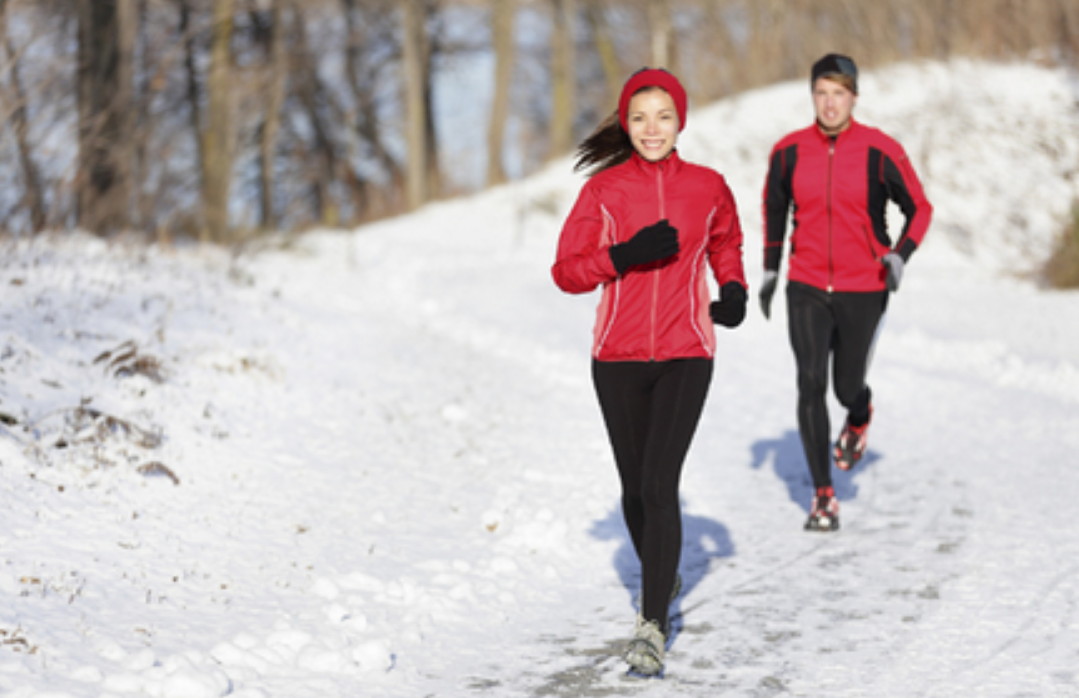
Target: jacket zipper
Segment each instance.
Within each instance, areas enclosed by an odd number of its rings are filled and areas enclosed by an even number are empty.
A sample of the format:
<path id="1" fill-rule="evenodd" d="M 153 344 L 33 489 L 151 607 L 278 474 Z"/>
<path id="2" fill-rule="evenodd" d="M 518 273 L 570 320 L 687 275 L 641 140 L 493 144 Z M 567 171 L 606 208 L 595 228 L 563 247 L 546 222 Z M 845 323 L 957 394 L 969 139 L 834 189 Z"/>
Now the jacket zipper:
<path id="1" fill-rule="evenodd" d="M 826 202 L 828 225 L 828 282 L 827 289 L 828 293 L 833 293 L 834 269 L 833 230 L 832 192 L 833 186 L 833 162 L 835 150 L 836 139 L 831 137 L 829 145 L 829 151 L 827 181 L 826 198 Z"/>
<path id="2" fill-rule="evenodd" d="M 659 276 L 661 267 L 657 266 L 652 271 L 653 282 L 650 327 L 650 360 L 654 362 L 656 355 L 656 329 L 658 310 L 659 284 Z M 665 204 L 663 190 L 663 168 L 661 163 L 657 163 L 656 170 L 657 197 L 660 219 L 665 218 Z"/>

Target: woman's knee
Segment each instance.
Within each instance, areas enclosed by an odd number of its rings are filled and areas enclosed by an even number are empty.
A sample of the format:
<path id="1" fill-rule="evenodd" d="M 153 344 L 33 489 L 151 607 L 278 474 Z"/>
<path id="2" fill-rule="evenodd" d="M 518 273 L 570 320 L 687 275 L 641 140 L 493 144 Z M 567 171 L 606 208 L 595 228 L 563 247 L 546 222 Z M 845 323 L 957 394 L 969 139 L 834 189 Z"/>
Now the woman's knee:
<path id="1" fill-rule="evenodd" d="M 672 507 L 677 508 L 679 503 L 678 478 L 677 474 L 668 469 L 661 475 L 654 474 L 642 483 L 638 501 L 649 510 L 667 509 Z"/>

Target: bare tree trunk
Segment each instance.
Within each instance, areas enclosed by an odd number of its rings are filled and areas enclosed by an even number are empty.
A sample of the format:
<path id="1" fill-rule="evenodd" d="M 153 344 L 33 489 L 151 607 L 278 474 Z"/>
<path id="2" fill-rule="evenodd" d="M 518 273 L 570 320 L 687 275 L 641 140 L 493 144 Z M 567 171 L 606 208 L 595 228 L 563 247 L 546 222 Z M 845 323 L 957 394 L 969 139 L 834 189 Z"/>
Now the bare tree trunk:
<path id="1" fill-rule="evenodd" d="M 549 159 L 557 158 L 569 152 L 573 147 L 573 134 L 575 79 L 575 40 L 576 0 L 552 0 L 552 10 L 553 20 L 551 44 L 551 65 L 552 99 L 549 136 Z"/>
<path id="2" fill-rule="evenodd" d="M 297 92 L 311 126 L 315 164 L 310 175 L 316 220 L 321 224 L 332 226 L 339 224 L 340 214 L 332 193 L 333 184 L 340 168 L 330 125 L 320 106 L 328 101 L 324 96 L 326 92 L 317 70 L 317 59 L 307 41 L 307 30 L 303 15 L 299 14 L 295 17 L 297 26 L 296 37 L 297 44 L 296 59 L 299 63 L 297 73 L 301 76 Z"/>
<path id="3" fill-rule="evenodd" d="M 736 38 L 736 33 L 743 34 L 746 27 L 733 28 L 728 18 L 732 10 L 737 10 L 740 0 L 697 0 L 701 13 L 701 22 L 698 27 L 709 39 L 705 53 L 711 60 L 695 61 L 693 73 L 698 86 L 704 86 L 701 95 L 709 99 L 726 97 L 742 88 L 745 80 L 743 69 L 743 54 L 744 48 Z"/>
<path id="4" fill-rule="evenodd" d="M 27 96 L 22 82 L 18 56 L 8 32 L 8 11 L 7 0 L 0 0 L 0 33 L 4 62 L 8 67 L 11 85 L 9 94 L 5 95 L 5 100 L 14 105 L 11 114 L 11 124 L 16 142 L 20 164 L 23 171 L 25 191 L 24 200 L 29 209 L 31 229 L 36 233 L 44 229 L 46 222 L 46 215 L 43 190 L 39 171 L 32 157 L 28 136 L 27 111 Z"/>
<path id="5" fill-rule="evenodd" d="M 425 28 L 421 35 L 422 54 L 425 59 L 424 64 L 424 126 L 426 133 L 425 140 L 427 151 L 426 159 L 428 184 L 427 182 L 428 199 L 434 199 L 443 193 L 443 181 L 440 160 L 440 151 L 435 120 L 433 92 L 434 92 L 435 52 Z M 420 25 L 426 27 L 427 22 L 431 17 L 431 0 L 424 5 L 424 20 Z"/>
<path id="6" fill-rule="evenodd" d="M 618 60 L 610 29 L 604 10 L 602 0 L 585 0 L 586 16 L 591 26 L 596 50 L 603 70 L 607 92 L 605 102 L 613 104 L 619 94 L 625 77 Z"/>
<path id="7" fill-rule="evenodd" d="M 134 0 L 78 0 L 79 54 L 78 79 L 79 126 L 79 173 L 77 179 L 80 226 L 97 234 L 109 234 L 119 231 L 127 225 L 132 185 L 131 172 L 130 118 L 133 86 L 133 50 L 136 6 Z"/>
<path id="8" fill-rule="evenodd" d="M 1055 35 L 1055 43 L 1061 48 L 1062 52 L 1073 68 L 1079 67 L 1079 4 L 1068 0 L 1061 0 L 1057 9 L 1057 16 L 1054 21 Z"/>
<path id="9" fill-rule="evenodd" d="M 516 11 L 516 0 L 491 0 L 492 23 L 492 35 L 495 58 L 495 68 L 494 87 L 487 142 L 487 185 L 491 186 L 503 183 L 506 179 L 503 158 L 503 147 L 506 122 L 509 114 L 510 92 L 512 82 L 514 59 L 514 18 Z"/>
<path id="10" fill-rule="evenodd" d="M 201 194 L 205 186 L 203 180 L 205 169 L 202 140 L 203 128 L 201 97 L 202 89 L 197 68 L 197 46 L 195 38 L 195 30 L 192 24 L 192 10 L 189 0 L 180 0 L 180 23 L 179 27 L 180 37 L 184 47 L 184 72 L 191 131 L 198 146 L 195 150 L 197 164 L 199 199 L 199 209 L 195 212 L 195 218 L 200 221 L 203 219 L 202 200 Z"/>
<path id="11" fill-rule="evenodd" d="M 349 41 L 345 56 L 345 74 L 356 110 L 353 118 L 356 132 L 371 150 L 374 159 L 383 169 L 391 181 L 382 189 L 381 209 L 372 211 L 371 188 L 368 182 L 363 183 L 364 190 L 363 194 L 364 206 L 356 211 L 359 217 L 381 216 L 389 211 L 399 210 L 401 192 L 405 190 L 405 174 L 391 152 L 386 147 L 383 137 L 377 98 L 374 94 L 374 86 L 371 74 L 372 66 L 361 66 L 360 45 L 364 41 L 355 17 L 358 0 L 342 0 L 345 22 L 349 30 Z"/>
<path id="12" fill-rule="evenodd" d="M 651 50 L 652 62 L 651 67 L 672 69 L 671 32 L 670 12 L 664 0 L 649 0 L 648 7 L 649 26 L 651 35 Z"/>
<path id="13" fill-rule="evenodd" d="M 423 0 L 403 0 L 402 5 L 402 45 L 404 69 L 406 122 L 406 139 L 408 151 L 408 166 L 406 172 L 406 204 L 410 210 L 422 206 L 429 199 L 428 184 L 428 151 L 426 121 L 426 57 L 424 53 Z"/>
<path id="14" fill-rule="evenodd" d="M 334 227 L 347 221 L 354 222 L 360 219 L 369 205 L 369 182 L 359 173 L 350 160 L 346 149 L 348 110 L 342 109 L 336 97 L 336 83 L 326 83 L 319 71 L 319 51 L 309 46 L 309 34 L 302 14 L 296 14 L 296 73 L 299 77 L 296 92 L 305 111 L 311 128 L 313 145 L 312 198 L 315 203 L 317 220 L 324 225 Z M 346 52 L 346 64 L 353 57 Z"/>
<path id="15" fill-rule="evenodd" d="M 268 50 L 269 60 L 268 91 L 266 109 L 262 123 L 259 146 L 260 186 L 260 222 L 263 228 L 277 228 L 277 217 L 275 213 L 274 179 L 275 153 L 285 86 L 285 79 L 288 73 L 285 38 L 284 7 L 287 0 L 273 0 Z"/>
<path id="16" fill-rule="evenodd" d="M 233 160 L 232 156 L 231 69 L 231 52 L 230 47 L 233 25 L 233 0 L 215 0 L 210 54 L 209 75 L 207 82 L 207 112 L 206 127 L 202 137 L 204 229 L 203 236 L 218 242 L 229 242 L 231 237 L 228 220 L 228 208 Z"/>
<path id="17" fill-rule="evenodd" d="M 134 227 L 145 230 L 151 218 L 152 198 L 142 184 L 147 181 L 149 172 L 149 138 L 155 115 L 151 114 L 152 93 L 154 89 L 154 73 L 151 63 L 148 33 L 148 0 L 136 0 L 135 27 L 133 31 L 134 41 L 137 45 L 134 54 L 139 59 L 133 102 L 132 132 L 129 136 L 132 146 L 132 162 L 134 203 L 131 221 Z"/>
<path id="18" fill-rule="evenodd" d="M 384 143 L 374 86 L 367 70 L 361 72 L 359 44 L 361 39 L 355 16 L 357 0 L 342 0 L 349 38 L 345 65 L 349 89 L 356 107 L 355 124 L 356 131 L 372 150 L 374 158 L 389 176 L 389 184 L 383 190 L 384 209 L 375 214 L 398 210 L 400 205 L 400 193 L 405 189 L 405 174 Z M 365 191 L 365 210 L 360 213 L 365 216 L 370 215 L 370 195 Z M 362 66 L 369 70 L 372 66 Z"/>

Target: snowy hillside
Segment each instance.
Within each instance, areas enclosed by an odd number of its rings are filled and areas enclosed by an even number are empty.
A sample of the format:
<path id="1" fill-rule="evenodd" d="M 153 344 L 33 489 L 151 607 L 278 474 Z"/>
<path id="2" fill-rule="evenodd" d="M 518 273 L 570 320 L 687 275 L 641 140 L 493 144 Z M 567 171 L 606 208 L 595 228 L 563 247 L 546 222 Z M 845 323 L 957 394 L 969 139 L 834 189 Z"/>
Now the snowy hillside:
<path id="1" fill-rule="evenodd" d="M 1079 122 L 1075 86 L 1065 73 L 1036 67 L 953 63 L 899 66 L 864 76 L 856 117 L 899 138 L 918 166 L 937 217 L 892 303 L 871 373 L 877 408 L 865 464 L 837 477 L 844 529 L 834 536 L 802 532 L 810 488 L 795 424 L 793 371 L 782 304 L 768 323 L 754 306 L 741 329 L 721 333 L 712 391 L 683 481 L 685 536 L 677 628 L 663 681 L 629 680 L 617 653 L 633 627 L 636 567 L 618 509 L 617 480 L 589 378 L 590 330 L 597 297 L 558 293 L 548 275 L 559 227 L 581 183 L 565 160 L 529 180 L 354 231 L 276 240 L 236 258 L 218 250 L 111 247 L 80 237 L 0 244 L 0 695 L 24 698 L 151 696 L 173 698 L 497 696 L 1078 696 L 1079 685 L 1079 294 L 1042 290 L 1022 276 L 1038 261 L 1079 187 Z M 760 190 L 771 143 L 812 119 L 807 85 L 798 81 L 691 111 L 680 152 L 727 174 L 741 209 L 751 286 L 760 278 Z"/>

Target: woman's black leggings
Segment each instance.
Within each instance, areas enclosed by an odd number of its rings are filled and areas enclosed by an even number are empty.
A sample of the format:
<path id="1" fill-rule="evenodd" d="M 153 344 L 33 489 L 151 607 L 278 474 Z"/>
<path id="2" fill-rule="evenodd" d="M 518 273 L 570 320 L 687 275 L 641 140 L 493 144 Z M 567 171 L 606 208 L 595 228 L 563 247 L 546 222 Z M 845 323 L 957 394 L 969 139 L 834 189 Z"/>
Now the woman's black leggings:
<path id="1" fill-rule="evenodd" d="M 828 359 L 831 354 L 835 396 L 848 411 L 848 417 L 853 424 L 860 425 L 869 420 L 871 395 L 866 376 L 877 328 L 887 306 L 888 292 L 850 293 L 827 292 L 798 282 L 790 282 L 787 287 L 789 334 L 797 365 L 798 400 L 797 415 L 804 450 L 815 487 L 831 486 L 831 448 L 830 425 L 826 401 L 828 381 Z"/>
<path id="2" fill-rule="evenodd" d="M 645 619 L 658 622 L 661 628 L 667 628 L 669 604 L 682 548 L 682 527 L 679 496 L 679 484 L 682 467 L 704 406 L 712 375 L 712 359 L 680 359 L 660 362 L 593 362 L 593 379 L 621 480 L 623 514 L 642 569 L 642 611 Z"/>

